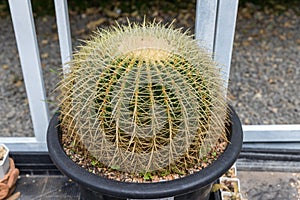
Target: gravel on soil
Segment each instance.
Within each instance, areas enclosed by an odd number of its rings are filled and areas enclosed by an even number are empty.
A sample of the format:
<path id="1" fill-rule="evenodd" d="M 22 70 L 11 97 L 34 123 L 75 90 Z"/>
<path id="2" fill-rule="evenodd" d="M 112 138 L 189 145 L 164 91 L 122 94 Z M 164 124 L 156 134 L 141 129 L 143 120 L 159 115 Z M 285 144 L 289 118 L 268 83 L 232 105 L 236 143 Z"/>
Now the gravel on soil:
<path id="1" fill-rule="evenodd" d="M 229 88 L 231 102 L 239 115 L 243 124 L 300 124 L 300 67 L 300 15 L 289 9 L 280 13 L 273 13 L 266 10 L 257 10 L 257 7 L 251 4 L 247 4 L 239 9 L 232 60 Z M 0 32 L 0 130 L 0 136 L 34 136 L 24 82 L 10 16 L 1 16 L 0 21 L 1 25 Z M 54 103 L 57 93 L 53 91 L 58 81 L 58 75 L 61 70 L 61 65 L 56 23 L 54 16 L 43 16 L 35 18 L 35 22 L 46 91 L 50 110 L 52 114 L 58 105 Z M 127 17 L 132 21 L 142 21 L 143 17 L 137 11 L 130 13 L 124 13 L 115 6 L 112 10 L 95 8 L 90 8 L 81 13 L 70 10 L 71 33 L 74 48 L 80 44 L 79 39 L 87 39 L 89 34 L 97 27 L 104 28 L 118 21 L 121 25 L 127 21 Z M 190 30 L 193 34 L 195 19 L 195 3 L 193 2 L 176 10 L 158 9 L 157 5 L 149 8 L 147 14 L 148 18 L 170 23 L 175 18 L 174 26 Z"/>
<path id="2" fill-rule="evenodd" d="M 123 171 L 120 169 L 114 169 L 111 167 L 107 167 L 99 162 L 91 155 L 89 153 L 80 142 L 74 145 L 76 139 L 71 137 L 66 131 L 62 130 L 62 143 L 64 150 L 70 159 L 75 163 L 90 172 L 97 175 L 111 179 L 124 182 L 145 183 L 154 182 L 158 182 L 177 179 L 184 177 L 188 175 L 196 173 L 200 171 L 213 163 L 225 150 L 228 144 L 227 139 L 220 138 L 218 142 L 213 146 L 207 154 L 205 159 L 201 162 L 197 164 L 186 169 L 178 167 L 181 161 L 177 161 L 175 165 L 171 165 L 172 169 L 164 169 L 153 172 L 145 173 L 132 173 Z"/>

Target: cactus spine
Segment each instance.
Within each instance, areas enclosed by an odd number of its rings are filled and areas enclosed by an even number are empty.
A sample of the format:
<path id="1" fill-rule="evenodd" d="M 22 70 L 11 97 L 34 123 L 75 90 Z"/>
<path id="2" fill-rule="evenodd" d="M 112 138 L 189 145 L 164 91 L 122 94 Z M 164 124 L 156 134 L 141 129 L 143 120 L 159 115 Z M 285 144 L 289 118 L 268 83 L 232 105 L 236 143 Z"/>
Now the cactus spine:
<path id="1" fill-rule="evenodd" d="M 114 27 L 109 30 L 99 30 L 74 54 L 74 58 L 70 65 L 70 71 L 61 82 L 59 86 L 61 93 L 60 99 L 61 115 L 61 126 L 70 136 L 78 138 L 89 153 L 102 163 L 108 167 L 117 166 L 120 170 L 128 172 L 144 172 L 165 169 L 194 167 L 207 152 L 211 148 L 217 143 L 218 139 L 225 135 L 225 119 L 227 111 L 226 100 L 224 96 L 223 84 L 218 67 L 209 54 L 189 35 L 173 27 L 155 23 L 132 24 Z"/>

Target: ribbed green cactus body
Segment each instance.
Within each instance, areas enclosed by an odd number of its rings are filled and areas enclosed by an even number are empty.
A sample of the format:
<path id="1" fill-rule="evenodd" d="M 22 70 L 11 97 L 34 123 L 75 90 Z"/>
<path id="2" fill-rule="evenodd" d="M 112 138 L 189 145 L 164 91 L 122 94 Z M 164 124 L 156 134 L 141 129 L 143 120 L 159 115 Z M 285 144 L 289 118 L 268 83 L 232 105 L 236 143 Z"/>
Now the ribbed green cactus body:
<path id="1" fill-rule="evenodd" d="M 143 172 L 179 166 L 189 167 L 196 165 L 200 160 L 225 132 L 224 120 L 226 115 L 226 103 L 219 70 L 208 54 L 191 37 L 179 30 L 157 24 L 132 25 L 114 28 L 108 31 L 98 31 L 74 56 L 69 73 L 65 77 L 60 86 L 61 90 L 62 125 L 70 135 L 76 135 L 90 154 L 106 166 L 115 167 L 127 172 Z"/>

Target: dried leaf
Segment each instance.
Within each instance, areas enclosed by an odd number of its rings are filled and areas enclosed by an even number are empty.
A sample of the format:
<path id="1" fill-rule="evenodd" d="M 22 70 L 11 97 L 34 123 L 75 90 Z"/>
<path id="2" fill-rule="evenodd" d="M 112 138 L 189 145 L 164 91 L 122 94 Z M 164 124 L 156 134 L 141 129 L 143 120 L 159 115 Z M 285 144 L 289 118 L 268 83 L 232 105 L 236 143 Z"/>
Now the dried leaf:
<path id="1" fill-rule="evenodd" d="M 233 101 L 237 99 L 236 96 L 232 95 L 233 94 L 228 94 L 228 98 Z"/>
<path id="2" fill-rule="evenodd" d="M 17 87 L 21 87 L 23 84 L 24 83 L 20 80 L 19 80 L 14 84 L 16 88 Z"/>
<path id="3" fill-rule="evenodd" d="M 286 6 L 278 4 L 275 4 L 274 7 L 275 8 L 279 10 L 285 10 L 288 8 Z"/>
<path id="4" fill-rule="evenodd" d="M 290 28 L 294 26 L 288 21 L 286 21 L 283 25 L 284 27 L 289 28 Z"/>
<path id="5" fill-rule="evenodd" d="M 5 154 L 6 154 L 6 149 L 2 146 L 0 146 L 0 160 L 2 160 L 3 159 Z"/>
<path id="6" fill-rule="evenodd" d="M 251 19 L 252 18 L 252 14 L 250 9 L 248 8 L 242 8 L 240 12 L 240 15 L 247 19 Z"/>
<path id="7" fill-rule="evenodd" d="M 266 33 L 265 29 L 262 29 L 259 31 L 261 35 L 264 35 Z"/>
<path id="8" fill-rule="evenodd" d="M 2 69 L 6 70 L 10 67 L 6 64 L 4 64 L 3 66 L 2 64 Z"/>
<path id="9" fill-rule="evenodd" d="M 49 57 L 49 53 L 44 53 L 40 55 L 42 56 L 40 57 L 44 58 L 48 58 Z"/>
<path id="10" fill-rule="evenodd" d="M 80 35 L 85 33 L 86 31 L 86 29 L 80 29 L 78 31 L 77 29 L 74 33 L 76 34 L 74 35 Z"/>
<path id="11" fill-rule="evenodd" d="M 105 8 L 104 12 L 108 17 L 117 18 L 119 17 L 119 14 L 116 12 L 106 9 Z"/>
<path id="12" fill-rule="evenodd" d="M 78 14 L 78 12 L 74 10 L 70 10 L 69 8 L 69 15 L 73 15 L 74 16 Z"/>
<path id="13" fill-rule="evenodd" d="M 131 13 L 131 15 L 132 17 L 136 17 L 138 15 L 138 11 L 137 10 Z"/>
<path id="14" fill-rule="evenodd" d="M 57 41 L 58 39 L 58 35 L 56 34 L 54 35 L 53 35 L 52 39 L 53 41 Z"/>
<path id="15" fill-rule="evenodd" d="M 7 4 L 1 4 L 0 6 L 0 10 L 5 10 L 7 6 L 5 5 Z"/>
<path id="16" fill-rule="evenodd" d="M 223 184 L 214 184 L 211 191 L 213 192 L 217 192 L 218 190 L 222 189 L 226 191 L 229 191 L 228 187 Z"/>
<path id="17" fill-rule="evenodd" d="M 45 45 L 46 44 L 48 44 L 48 40 L 45 39 L 40 42 Z"/>
<path id="18" fill-rule="evenodd" d="M 99 13 L 100 9 L 101 8 L 92 7 L 91 8 L 87 8 L 85 12 L 86 15 L 93 15 L 97 13 Z"/>
<path id="19" fill-rule="evenodd" d="M 279 38 L 284 41 L 287 39 L 285 35 L 279 35 Z"/>
<path id="20" fill-rule="evenodd" d="M 105 22 L 107 20 L 105 18 L 101 18 L 95 21 L 92 21 L 87 24 L 87 28 L 91 30 L 92 29 L 94 29 L 98 26 Z"/>

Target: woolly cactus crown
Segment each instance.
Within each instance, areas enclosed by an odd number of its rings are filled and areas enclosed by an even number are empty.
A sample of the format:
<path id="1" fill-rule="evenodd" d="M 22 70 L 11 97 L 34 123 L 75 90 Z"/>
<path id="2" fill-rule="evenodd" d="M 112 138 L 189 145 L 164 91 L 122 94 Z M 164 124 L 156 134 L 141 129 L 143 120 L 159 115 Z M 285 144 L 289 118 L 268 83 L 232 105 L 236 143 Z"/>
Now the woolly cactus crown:
<path id="1" fill-rule="evenodd" d="M 114 27 L 109 30 L 98 30 L 74 56 L 74 60 L 70 64 L 70 70 L 60 84 L 61 94 L 61 125 L 70 136 L 76 136 L 81 142 L 88 152 L 106 166 L 117 166 L 121 170 L 128 172 L 143 172 L 168 168 L 176 166 L 187 167 L 194 166 L 220 138 L 225 135 L 226 101 L 223 88 L 223 84 L 217 65 L 212 60 L 210 55 L 189 35 L 177 29 L 154 22 L 155 23 L 132 24 Z"/>

